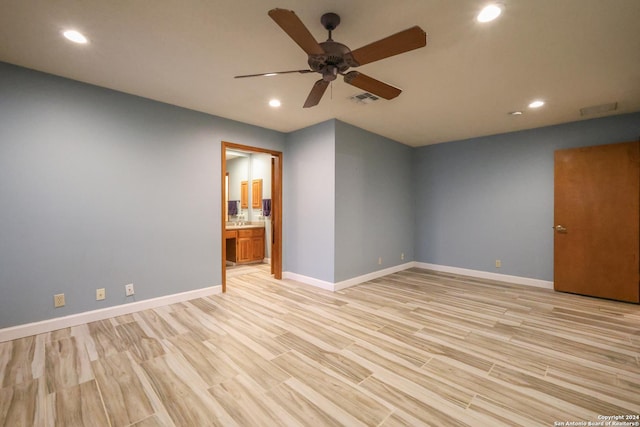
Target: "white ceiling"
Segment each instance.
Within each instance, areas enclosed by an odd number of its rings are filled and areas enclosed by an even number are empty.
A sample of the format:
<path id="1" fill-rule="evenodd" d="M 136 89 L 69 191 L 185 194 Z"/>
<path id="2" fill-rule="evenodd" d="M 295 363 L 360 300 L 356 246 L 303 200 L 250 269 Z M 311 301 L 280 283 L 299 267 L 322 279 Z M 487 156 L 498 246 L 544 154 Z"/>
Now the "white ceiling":
<path id="1" fill-rule="evenodd" d="M 640 111 L 640 0 L 503 0 L 504 14 L 489 24 L 478 24 L 474 17 L 487 1 L 475 0 L 123 0 L 0 0 L 0 60 L 85 82 L 280 131 L 287 132 L 335 118 L 412 146 L 417 146 L 580 120 L 579 108 L 618 101 L 618 114 Z M 332 38 L 354 49 L 417 24 L 428 34 L 427 47 L 359 67 L 359 71 L 404 90 L 397 99 L 362 105 L 348 99 L 361 91 L 337 79 L 316 108 L 301 108 L 318 74 L 297 74 L 234 80 L 234 75 L 306 68 L 306 55 L 266 14 L 273 7 L 294 10 L 319 42 L 327 38 L 319 19 L 324 12 L 337 12 L 343 19 Z M 74 45 L 61 37 L 62 29 L 75 28 L 91 39 L 89 45 Z M 538 97 L 547 103 L 539 110 L 526 109 L 527 104 Z M 267 102 L 275 96 L 283 101 L 279 110 L 268 107 Z M 525 115 L 513 117 L 506 113 L 524 109 Z"/>

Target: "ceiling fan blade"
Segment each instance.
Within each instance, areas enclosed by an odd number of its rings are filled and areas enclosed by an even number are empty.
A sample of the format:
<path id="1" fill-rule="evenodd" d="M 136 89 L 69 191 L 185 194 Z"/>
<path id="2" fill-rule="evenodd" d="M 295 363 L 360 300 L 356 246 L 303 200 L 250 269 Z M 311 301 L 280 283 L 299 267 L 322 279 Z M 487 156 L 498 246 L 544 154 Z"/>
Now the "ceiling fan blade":
<path id="1" fill-rule="evenodd" d="M 402 53 L 426 46 L 426 33 L 418 25 L 395 34 L 362 47 L 351 52 L 352 57 L 360 65 L 366 64 Z"/>
<path id="2" fill-rule="evenodd" d="M 283 74 L 299 73 L 302 74 L 310 73 L 314 72 L 313 70 L 305 69 L 301 70 L 283 71 L 274 72 L 262 73 L 257 74 L 243 75 L 236 76 L 233 78 L 245 78 L 252 77 L 269 76 L 273 76 Z"/>
<path id="3" fill-rule="evenodd" d="M 326 80 L 321 79 L 316 81 L 304 104 L 303 108 L 308 108 L 317 105 L 320 101 L 329 84 Z"/>
<path id="4" fill-rule="evenodd" d="M 324 54 L 324 51 L 307 28 L 293 11 L 276 8 L 269 11 L 268 14 L 298 45 L 309 55 L 317 55 Z"/>
<path id="5" fill-rule="evenodd" d="M 357 71 L 352 71 L 344 75 L 344 81 L 349 84 L 364 90 L 385 99 L 389 100 L 398 96 L 403 91 L 400 89 L 389 85 L 366 75 Z"/>

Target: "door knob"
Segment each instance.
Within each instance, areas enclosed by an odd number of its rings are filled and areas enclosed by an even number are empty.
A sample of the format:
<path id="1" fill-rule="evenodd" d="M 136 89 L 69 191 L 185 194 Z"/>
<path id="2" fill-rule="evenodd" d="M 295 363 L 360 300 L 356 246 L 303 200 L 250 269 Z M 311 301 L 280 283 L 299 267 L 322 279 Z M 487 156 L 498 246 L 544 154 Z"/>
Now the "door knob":
<path id="1" fill-rule="evenodd" d="M 555 225 L 557 226 L 553 227 L 557 232 L 561 233 L 565 233 L 567 232 L 567 228 L 561 225 Z"/>

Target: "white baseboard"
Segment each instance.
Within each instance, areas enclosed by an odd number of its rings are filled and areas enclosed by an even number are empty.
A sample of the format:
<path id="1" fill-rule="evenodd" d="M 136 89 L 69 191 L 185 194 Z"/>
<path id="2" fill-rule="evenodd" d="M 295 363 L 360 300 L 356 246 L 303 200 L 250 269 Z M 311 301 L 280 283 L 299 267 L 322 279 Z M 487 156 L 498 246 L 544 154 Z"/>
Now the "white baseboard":
<path id="1" fill-rule="evenodd" d="M 295 273 L 291 272 L 283 272 L 282 278 L 296 281 L 330 291 L 335 291 L 335 287 L 333 283 Z"/>
<path id="2" fill-rule="evenodd" d="M 530 278 L 495 273 L 483 271 L 462 268 L 426 263 L 416 262 L 414 267 L 442 272 L 474 277 L 479 278 L 499 281 L 523 285 L 551 289 L 555 288 L 553 282 Z"/>
<path id="3" fill-rule="evenodd" d="M 391 267 L 373 272 L 360 276 L 335 283 L 334 286 L 334 290 L 339 290 L 343 289 L 388 275 L 414 267 L 416 263 L 412 261 L 407 263 Z"/>
<path id="4" fill-rule="evenodd" d="M 140 311 L 211 295 L 219 294 L 223 291 L 221 285 L 210 287 L 144 300 L 70 315 L 58 318 L 51 319 L 0 329 L 0 342 L 2 342 L 47 332 L 122 315 L 129 314 Z"/>
<path id="5" fill-rule="evenodd" d="M 549 289 L 554 289 L 553 282 L 537 279 L 523 277 L 455 267 L 426 263 L 412 261 L 404 264 L 377 271 L 360 276 L 335 283 L 321 280 L 291 272 L 283 272 L 283 279 L 290 279 L 327 290 L 332 291 L 337 291 L 343 289 L 400 271 L 415 267 L 430 270 L 497 281 Z"/>
<path id="6" fill-rule="evenodd" d="M 335 283 L 321 280 L 291 272 L 283 272 L 283 279 L 288 279 L 293 280 L 317 287 L 334 292 L 343 289 L 353 286 L 406 269 L 411 268 L 415 266 L 415 262 L 409 262 L 400 265 L 387 268 Z"/>

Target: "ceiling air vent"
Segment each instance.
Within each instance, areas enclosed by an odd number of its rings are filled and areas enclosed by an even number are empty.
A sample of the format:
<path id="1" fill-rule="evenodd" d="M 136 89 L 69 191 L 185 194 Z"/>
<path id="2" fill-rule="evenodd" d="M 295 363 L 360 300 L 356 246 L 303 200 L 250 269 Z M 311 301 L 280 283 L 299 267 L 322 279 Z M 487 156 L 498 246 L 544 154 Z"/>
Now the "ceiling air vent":
<path id="1" fill-rule="evenodd" d="M 368 104 L 378 100 L 380 98 L 368 92 L 365 92 L 360 94 L 352 96 L 350 99 L 358 103 L 364 104 Z"/>
<path id="2" fill-rule="evenodd" d="M 617 102 L 612 103 L 604 104 L 581 108 L 580 111 L 581 116 L 587 116 L 605 113 L 611 111 L 617 110 Z"/>

